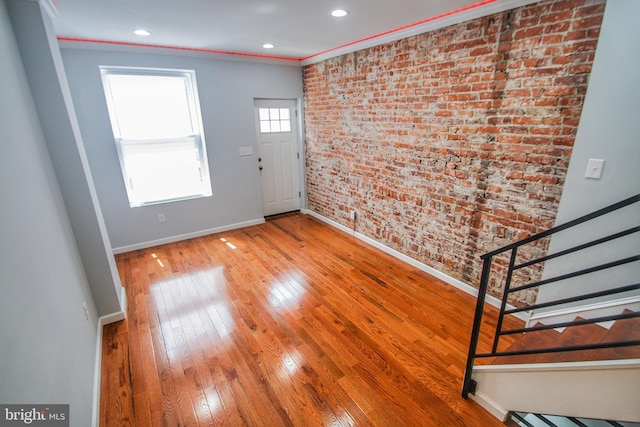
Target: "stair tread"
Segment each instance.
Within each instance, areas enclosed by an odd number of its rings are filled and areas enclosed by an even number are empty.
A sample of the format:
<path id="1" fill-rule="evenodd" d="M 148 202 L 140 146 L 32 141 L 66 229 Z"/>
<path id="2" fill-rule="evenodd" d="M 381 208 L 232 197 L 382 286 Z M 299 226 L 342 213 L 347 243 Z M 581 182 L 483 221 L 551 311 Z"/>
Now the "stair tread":
<path id="1" fill-rule="evenodd" d="M 592 343 L 602 343 L 640 339 L 640 318 L 620 319 L 608 330 L 596 324 L 581 325 L 566 328 L 561 332 L 553 330 L 548 330 L 524 333 L 503 351 L 514 351 L 578 345 Z M 525 355 L 497 357 L 490 362 L 491 365 L 568 362 L 607 360 L 616 360 L 634 358 L 640 358 L 640 346 L 628 346 L 615 348 Z M 630 309 L 623 312 L 630 313 Z M 575 320 L 584 320 L 579 317 Z"/>
<path id="2" fill-rule="evenodd" d="M 631 318 L 629 319 L 623 319 L 616 321 L 603 337 L 600 342 L 604 343 L 609 342 L 632 340 L 640 340 L 640 318 Z M 631 346 L 629 347 L 622 347 L 597 350 L 591 350 L 586 359 L 590 361 L 595 360 L 616 360 L 634 358 L 640 358 L 640 346 Z M 622 313 L 632 313 L 632 310 L 626 310 Z"/>
<path id="3" fill-rule="evenodd" d="M 561 334 L 554 330 L 544 330 L 542 331 L 530 332 L 523 334 L 521 338 L 517 340 L 504 351 L 516 351 L 529 349 L 544 348 L 552 347 L 558 345 L 557 342 Z M 513 364 L 536 363 L 544 363 L 550 361 L 549 358 L 553 355 L 547 354 L 535 354 L 531 355 L 523 355 L 498 357 L 491 364 Z M 539 323 L 533 326 L 540 326 Z"/>
<path id="4" fill-rule="evenodd" d="M 566 328 L 561 334 L 561 343 L 558 345 L 569 346 L 579 345 L 591 342 L 600 342 L 607 332 L 607 329 L 596 324 L 586 324 L 588 325 L 583 325 Z M 575 351 L 556 353 L 553 356 L 553 362 L 567 362 L 584 361 L 588 355 L 593 350 L 585 350 L 583 351 Z M 583 318 L 579 317 L 575 320 L 584 320 Z"/>

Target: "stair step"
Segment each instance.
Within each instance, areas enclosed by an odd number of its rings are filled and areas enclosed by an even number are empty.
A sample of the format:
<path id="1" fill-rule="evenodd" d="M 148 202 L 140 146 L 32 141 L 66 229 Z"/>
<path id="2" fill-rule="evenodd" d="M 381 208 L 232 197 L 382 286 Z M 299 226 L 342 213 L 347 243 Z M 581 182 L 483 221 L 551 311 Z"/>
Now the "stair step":
<path id="1" fill-rule="evenodd" d="M 561 334 L 554 330 L 545 330 L 541 331 L 529 332 L 524 334 L 504 351 L 517 351 L 522 350 L 553 347 L 558 345 L 558 341 Z M 531 355 L 524 355 L 499 357 L 493 360 L 491 364 L 514 364 L 537 363 L 544 363 L 549 362 L 553 354 L 535 354 Z M 538 322 L 535 326 L 541 326 Z"/>
<path id="2" fill-rule="evenodd" d="M 578 345 L 593 343 L 601 343 L 640 339 L 640 318 L 617 320 L 609 330 L 596 324 L 591 324 L 568 327 L 561 332 L 554 330 L 547 330 L 524 333 L 503 351 L 514 351 Z M 489 363 L 493 365 L 508 364 L 522 364 L 608 360 L 617 360 L 635 358 L 640 358 L 640 346 L 632 346 L 615 348 L 525 355 L 497 357 Z M 623 313 L 631 313 L 632 311 L 626 309 Z M 578 316 L 575 320 L 585 320 Z"/>
<path id="3" fill-rule="evenodd" d="M 628 319 L 623 319 L 616 321 L 603 337 L 600 342 L 604 343 L 629 340 L 636 340 L 640 339 L 640 318 L 632 318 Z M 640 346 L 630 346 L 628 347 L 622 347 L 597 350 L 591 350 L 585 360 L 591 361 L 596 360 L 616 360 L 636 358 L 640 358 Z M 631 313 L 631 310 L 626 310 L 622 313 Z"/>
<path id="4" fill-rule="evenodd" d="M 581 345 L 587 343 L 595 343 L 600 342 L 607 333 L 607 329 L 596 324 L 583 325 L 566 328 L 560 335 L 560 341 L 557 345 L 566 346 Z M 592 350 L 585 350 L 583 351 L 572 351 L 568 352 L 554 353 L 552 360 L 554 362 L 568 362 L 585 361 Z M 582 317 L 578 317 L 574 320 L 584 320 Z"/>

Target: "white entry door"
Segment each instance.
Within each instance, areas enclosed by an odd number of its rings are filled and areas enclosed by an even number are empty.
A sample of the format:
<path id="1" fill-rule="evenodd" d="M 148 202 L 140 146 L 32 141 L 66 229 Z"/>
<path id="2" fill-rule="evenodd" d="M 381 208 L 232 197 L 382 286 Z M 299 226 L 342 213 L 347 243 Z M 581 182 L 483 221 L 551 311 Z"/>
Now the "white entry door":
<path id="1" fill-rule="evenodd" d="M 261 175 L 264 216 L 299 210 L 300 206 L 300 193 L 298 169 L 299 160 L 296 103 L 292 100 L 255 100 L 255 115 L 259 154 L 258 166 Z"/>

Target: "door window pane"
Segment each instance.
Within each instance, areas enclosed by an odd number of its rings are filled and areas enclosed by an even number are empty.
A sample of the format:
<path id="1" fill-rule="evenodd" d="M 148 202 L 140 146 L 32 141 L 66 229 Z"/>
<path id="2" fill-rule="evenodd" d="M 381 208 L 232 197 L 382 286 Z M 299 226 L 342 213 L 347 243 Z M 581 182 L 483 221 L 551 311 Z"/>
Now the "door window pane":
<path id="1" fill-rule="evenodd" d="M 259 108 L 260 132 L 263 133 L 290 132 L 291 130 L 290 115 L 290 110 L 287 108 Z"/>

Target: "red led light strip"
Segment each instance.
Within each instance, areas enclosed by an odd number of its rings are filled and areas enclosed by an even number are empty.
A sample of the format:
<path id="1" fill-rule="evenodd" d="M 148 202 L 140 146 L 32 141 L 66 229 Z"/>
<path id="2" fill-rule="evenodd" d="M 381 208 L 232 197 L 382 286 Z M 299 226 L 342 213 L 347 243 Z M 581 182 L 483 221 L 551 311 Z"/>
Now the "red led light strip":
<path id="1" fill-rule="evenodd" d="M 247 57 L 293 61 L 303 61 L 350 46 L 414 27 L 446 17 L 450 16 L 498 1 L 496 0 L 482 0 L 473 4 L 434 16 L 406 25 L 379 33 L 350 42 L 301 58 L 285 56 L 271 55 L 251 53 L 199 48 L 184 47 L 163 45 L 115 41 L 81 38 L 65 37 L 61 36 L 57 37 L 57 41 L 65 41 L 85 43 L 92 43 L 152 48 L 177 50 L 215 54 L 231 55 Z"/>
<path id="2" fill-rule="evenodd" d="M 252 53 L 209 49 L 174 46 L 139 43 L 90 39 L 82 38 L 64 37 L 60 36 L 56 38 L 59 41 L 65 41 L 87 43 L 92 43 L 116 45 L 153 48 L 179 50 L 215 54 L 221 54 L 272 59 L 294 61 L 300 61 L 300 58 L 294 57 L 271 55 Z"/>
<path id="3" fill-rule="evenodd" d="M 498 1 L 496 0 L 483 0 L 476 3 L 463 7 L 418 21 L 414 23 L 406 25 L 379 33 L 369 36 L 332 48 L 326 50 L 300 59 L 302 62 L 320 55 L 354 45 L 362 42 L 367 41 L 400 31 L 408 29 L 449 16 L 453 15 Z"/>

